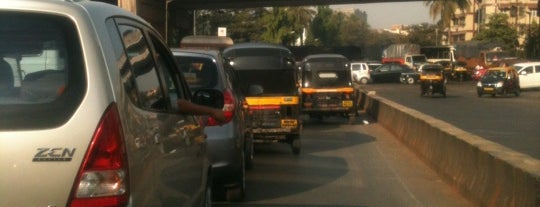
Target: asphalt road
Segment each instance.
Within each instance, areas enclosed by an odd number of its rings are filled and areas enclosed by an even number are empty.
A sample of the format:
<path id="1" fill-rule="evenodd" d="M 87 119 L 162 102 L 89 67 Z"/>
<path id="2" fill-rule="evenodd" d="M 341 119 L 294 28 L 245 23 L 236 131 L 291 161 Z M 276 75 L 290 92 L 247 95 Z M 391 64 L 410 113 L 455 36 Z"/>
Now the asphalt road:
<path id="1" fill-rule="evenodd" d="M 417 84 L 410 85 L 395 83 L 368 84 L 359 86 L 366 90 L 373 91 L 380 96 L 439 119 L 447 122 L 457 127 L 509 148 L 515 151 L 529 155 L 540 160 L 540 90 L 530 90 L 522 91 L 520 96 L 516 97 L 512 94 L 505 97 L 498 96 L 494 97 L 486 95 L 479 98 L 476 93 L 476 82 L 470 81 L 459 82 L 457 81 L 449 81 L 447 85 L 447 97 L 445 98 L 437 94 L 431 97 L 420 97 L 420 90 Z"/>
<path id="2" fill-rule="evenodd" d="M 365 114 L 361 114 L 353 125 L 348 125 L 346 119 L 336 117 L 319 121 L 306 119 L 302 135 L 303 145 L 301 154 L 297 156 L 293 155 L 288 145 L 279 143 L 266 145 L 256 145 L 255 153 L 254 168 L 247 172 L 246 197 L 244 202 L 235 203 L 215 202 L 214 206 L 226 207 L 241 206 L 268 207 L 362 207 L 366 206 L 383 207 L 469 207 L 473 205 L 451 187 L 441 180 L 439 176 L 386 130 Z"/>

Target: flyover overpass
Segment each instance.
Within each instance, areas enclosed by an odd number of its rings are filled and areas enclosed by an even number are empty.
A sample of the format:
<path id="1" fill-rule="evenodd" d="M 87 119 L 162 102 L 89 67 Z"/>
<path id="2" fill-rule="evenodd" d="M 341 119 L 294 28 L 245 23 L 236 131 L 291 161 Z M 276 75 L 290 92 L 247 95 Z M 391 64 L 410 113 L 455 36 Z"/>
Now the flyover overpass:
<path id="1" fill-rule="evenodd" d="M 175 5 L 175 8 L 202 9 L 234 8 L 247 8 L 262 7 L 285 6 L 305 6 L 324 5 L 347 4 L 373 3 L 396 2 L 402 2 L 413 1 L 411 0 L 203 0 L 172 0 L 171 3 Z"/>
<path id="2" fill-rule="evenodd" d="M 180 28 L 181 32 L 191 34 L 193 23 L 193 10 L 214 9 L 254 8 L 261 7 L 288 6 L 308 6 L 325 5 L 348 4 L 376 3 L 395 2 L 409 2 L 414 0 L 94 0 L 108 3 L 116 5 L 140 16 L 149 22 L 167 39 L 168 28 Z"/>

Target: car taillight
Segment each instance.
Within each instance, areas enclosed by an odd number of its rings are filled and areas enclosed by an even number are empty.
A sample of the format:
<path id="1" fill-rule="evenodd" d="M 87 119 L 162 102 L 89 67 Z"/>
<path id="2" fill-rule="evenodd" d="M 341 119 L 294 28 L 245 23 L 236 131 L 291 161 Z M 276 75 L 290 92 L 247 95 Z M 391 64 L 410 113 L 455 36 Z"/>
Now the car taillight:
<path id="1" fill-rule="evenodd" d="M 235 101 L 233 93 L 229 90 L 225 90 L 223 93 L 224 97 L 224 103 L 223 110 L 225 118 L 225 121 L 221 123 L 217 121 L 212 117 L 208 117 L 208 121 L 206 126 L 214 126 L 230 122 L 232 119 L 234 115 L 235 105 Z"/>
<path id="2" fill-rule="evenodd" d="M 67 205 L 71 207 L 88 206 L 124 206 L 128 204 L 129 199 L 128 166 L 122 128 L 116 104 L 113 103 L 108 107 L 98 125 L 87 152 L 85 156 L 72 189 L 70 199 Z"/>

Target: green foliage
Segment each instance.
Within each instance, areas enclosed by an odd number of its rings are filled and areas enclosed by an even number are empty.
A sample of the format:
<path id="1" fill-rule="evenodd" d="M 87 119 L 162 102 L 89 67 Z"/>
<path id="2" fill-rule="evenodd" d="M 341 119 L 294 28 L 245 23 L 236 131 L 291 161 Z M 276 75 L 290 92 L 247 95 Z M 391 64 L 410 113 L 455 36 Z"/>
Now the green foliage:
<path id="1" fill-rule="evenodd" d="M 308 37 L 308 41 L 310 44 L 330 47 L 333 46 L 341 45 L 341 40 L 339 35 L 340 31 L 339 32 L 344 15 L 341 13 L 335 14 L 332 9 L 328 6 L 317 6 L 317 13 L 314 18 L 310 28 L 310 34 Z"/>
<path id="2" fill-rule="evenodd" d="M 410 26 L 409 29 L 408 42 L 421 45 L 422 46 L 430 46 L 437 45 L 437 41 L 439 43 L 442 36 L 442 29 L 439 29 L 436 25 L 432 25 L 425 23 L 424 24 L 414 25 Z"/>
<path id="3" fill-rule="evenodd" d="M 482 42 L 500 43 L 503 44 L 503 50 L 514 51 L 519 44 L 518 40 L 518 34 L 516 30 L 508 26 L 508 15 L 504 13 L 495 13 L 489 17 L 489 20 L 480 31 L 474 38 L 474 40 L 478 40 Z"/>
<path id="4" fill-rule="evenodd" d="M 538 23 L 537 22 L 533 22 L 528 30 L 527 37 L 525 43 L 525 57 L 529 59 L 533 59 L 540 60 L 540 27 Z"/>

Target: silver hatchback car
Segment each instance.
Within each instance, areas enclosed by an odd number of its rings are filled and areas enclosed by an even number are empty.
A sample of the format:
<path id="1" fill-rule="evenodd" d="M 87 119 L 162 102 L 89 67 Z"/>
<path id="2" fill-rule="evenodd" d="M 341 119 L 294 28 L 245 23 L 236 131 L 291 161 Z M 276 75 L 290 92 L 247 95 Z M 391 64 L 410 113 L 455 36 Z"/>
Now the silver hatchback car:
<path id="1" fill-rule="evenodd" d="M 219 200 L 224 199 L 228 201 L 239 201 L 243 199 L 245 194 L 245 170 L 251 168 L 253 163 L 253 143 L 249 133 L 247 133 L 248 128 L 246 125 L 244 106 L 245 100 L 234 86 L 234 78 L 231 69 L 228 69 L 224 63 L 221 54 L 218 50 L 200 49 L 188 49 L 172 48 L 173 53 L 187 82 L 192 90 L 196 91 L 202 89 L 215 89 L 221 91 L 224 96 L 223 101 L 224 105 L 223 110 L 225 115 L 226 121 L 221 123 L 217 123 L 211 118 L 207 120 L 205 127 L 205 131 L 208 136 L 208 150 L 211 158 L 213 169 L 214 193 L 214 197 Z"/>
<path id="2" fill-rule="evenodd" d="M 0 206 L 211 206 L 211 165 L 206 148 L 206 138 L 199 118 L 181 111 L 176 103 L 178 99 L 191 100 L 196 103 L 207 103 L 216 98 L 223 99 L 217 91 L 197 91 L 192 96 L 183 76 L 179 73 L 172 54 L 156 31 L 142 19 L 113 5 L 87 1 L 37 0 L 1 0 L 0 9 Z"/>

